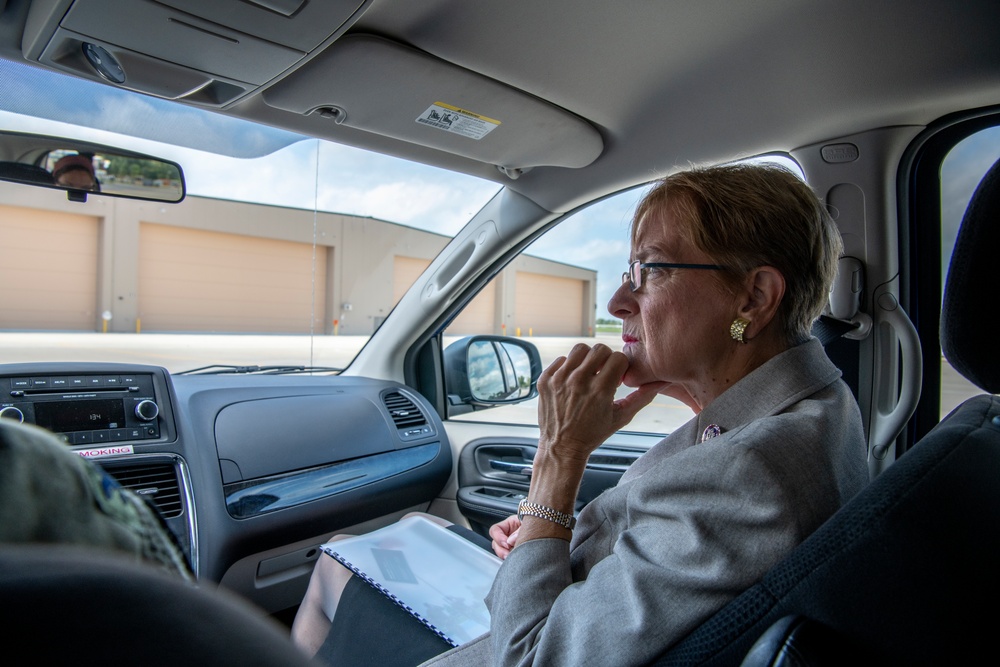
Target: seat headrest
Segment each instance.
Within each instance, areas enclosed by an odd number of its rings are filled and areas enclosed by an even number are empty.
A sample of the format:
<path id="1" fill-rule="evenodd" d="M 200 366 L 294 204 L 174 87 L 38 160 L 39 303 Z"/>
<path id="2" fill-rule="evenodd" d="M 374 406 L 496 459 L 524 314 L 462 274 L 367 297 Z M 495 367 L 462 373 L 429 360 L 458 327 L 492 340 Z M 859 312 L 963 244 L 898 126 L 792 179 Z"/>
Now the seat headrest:
<path id="1" fill-rule="evenodd" d="M 941 341 L 944 354 L 951 365 L 966 378 L 988 393 L 998 393 L 1000 389 L 1000 356 L 997 352 L 996 330 L 990 323 L 996 315 L 993 309 L 996 299 L 996 265 L 1000 243 L 1000 160 L 991 167 L 983 178 L 970 201 L 957 236 L 945 285 L 941 321 Z"/>

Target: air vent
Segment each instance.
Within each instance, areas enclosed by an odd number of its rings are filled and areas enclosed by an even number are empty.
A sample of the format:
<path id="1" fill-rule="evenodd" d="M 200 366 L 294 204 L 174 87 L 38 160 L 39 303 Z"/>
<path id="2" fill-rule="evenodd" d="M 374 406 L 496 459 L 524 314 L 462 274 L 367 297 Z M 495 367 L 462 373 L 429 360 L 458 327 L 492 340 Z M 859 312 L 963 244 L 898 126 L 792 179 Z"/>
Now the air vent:
<path id="1" fill-rule="evenodd" d="M 394 423 L 398 429 L 408 428 L 423 425 L 427 423 L 425 418 L 415 404 L 409 399 L 400 393 L 396 392 L 386 394 L 383 398 L 384 402 Z"/>
<path id="2" fill-rule="evenodd" d="M 181 495 L 175 466 L 167 463 L 157 464 L 134 464 L 119 466 L 105 465 L 105 470 L 123 486 L 151 500 L 165 519 L 177 517 L 182 513 Z"/>

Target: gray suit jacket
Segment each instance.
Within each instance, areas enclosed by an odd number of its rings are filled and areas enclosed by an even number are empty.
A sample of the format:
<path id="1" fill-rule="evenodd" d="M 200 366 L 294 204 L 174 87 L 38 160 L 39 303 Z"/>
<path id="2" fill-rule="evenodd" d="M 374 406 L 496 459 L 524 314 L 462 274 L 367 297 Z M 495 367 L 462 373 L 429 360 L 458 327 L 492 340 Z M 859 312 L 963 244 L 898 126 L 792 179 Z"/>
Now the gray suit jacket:
<path id="1" fill-rule="evenodd" d="M 617 486 L 606 491 L 583 509 L 571 543 L 556 539 L 532 540 L 516 547 L 503 564 L 487 601 L 491 614 L 491 633 L 429 662 L 437 667 L 453 664 L 624 665 L 647 663 L 756 581 L 867 483 L 866 448 L 858 406 L 815 338 L 768 361 L 717 398 L 707 409 L 648 451 L 630 467 Z"/>

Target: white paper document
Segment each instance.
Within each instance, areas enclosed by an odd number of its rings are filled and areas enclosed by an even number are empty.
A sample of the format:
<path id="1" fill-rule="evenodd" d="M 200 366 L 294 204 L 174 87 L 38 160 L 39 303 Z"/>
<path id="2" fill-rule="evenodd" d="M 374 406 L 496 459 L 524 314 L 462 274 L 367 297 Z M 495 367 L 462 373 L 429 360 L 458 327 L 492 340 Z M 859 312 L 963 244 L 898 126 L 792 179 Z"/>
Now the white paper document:
<path id="1" fill-rule="evenodd" d="M 414 516 L 373 532 L 323 545 L 321 549 L 402 607 L 455 647 L 467 642 L 490 630 L 490 617 L 484 601 L 502 561 L 459 535 L 422 517 Z"/>

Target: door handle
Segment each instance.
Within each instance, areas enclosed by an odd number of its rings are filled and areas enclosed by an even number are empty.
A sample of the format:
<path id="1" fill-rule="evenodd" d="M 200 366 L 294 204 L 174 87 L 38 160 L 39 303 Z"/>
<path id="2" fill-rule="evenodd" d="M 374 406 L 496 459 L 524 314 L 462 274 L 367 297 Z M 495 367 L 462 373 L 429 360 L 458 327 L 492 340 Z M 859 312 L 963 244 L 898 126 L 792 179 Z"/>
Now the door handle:
<path id="1" fill-rule="evenodd" d="M 528 463 L 521 463 L 490 459 L 489 464 L 492 469 L 512 474 L 516 474 L 530 477 L 532 473 L 532 464 Z"/>

